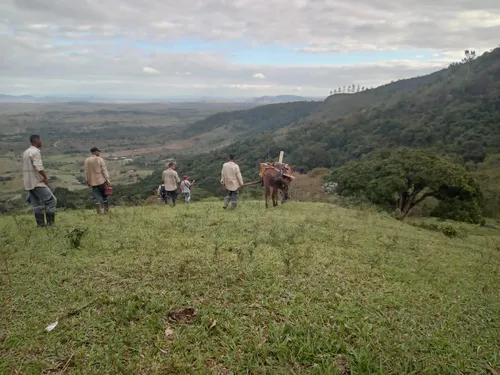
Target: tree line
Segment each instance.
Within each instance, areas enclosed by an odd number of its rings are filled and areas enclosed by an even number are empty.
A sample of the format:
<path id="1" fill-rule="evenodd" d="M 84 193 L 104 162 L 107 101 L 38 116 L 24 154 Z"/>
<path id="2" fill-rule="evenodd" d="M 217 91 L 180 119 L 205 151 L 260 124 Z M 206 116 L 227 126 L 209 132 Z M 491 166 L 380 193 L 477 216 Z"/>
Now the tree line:
<path id="1" fill-rule="evenodd" d="M 330 95 L 334 95 L 344 93 L 350 94 L 357 93 L 367 90 L 371 89 L 364 86 L 362 86 L 353 84 L 351 85 L 347 85 L 341 86 L 330 91 Z"/>

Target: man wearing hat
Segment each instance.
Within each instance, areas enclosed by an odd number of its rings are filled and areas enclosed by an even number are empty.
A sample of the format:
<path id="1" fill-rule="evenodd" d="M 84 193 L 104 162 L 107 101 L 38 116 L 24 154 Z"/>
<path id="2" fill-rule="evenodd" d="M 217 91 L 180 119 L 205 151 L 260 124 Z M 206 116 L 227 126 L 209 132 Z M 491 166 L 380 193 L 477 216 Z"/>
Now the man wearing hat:
<path id="1" fill-rule="evenodd" d="M 188 179 L 189 179 L 189 176 L 185 176 L 184 175 L 183 180 L 180 184 L 181 192 L 184 196 L 184 199 L 186 203 L 189 203 L 191 198 L 190 191 L 191 186 L 195 183 L 195 180 L 194 179 L 191 183 Z"/>
<path id="2" fill-rule="evenodd" d="M 96 207 L 97 213 L 101 215 L 101 205 L 103 205 L 105 213 L 109 211 L 109 207 L 106 192 L 106 187 L 111 186 L 111 183 L 104 159 L 100 155 L 100 150 L 96 147 L 94 147 L 89 151 L 93 154 L 85 160 L 84 167 L 87 182 L 88 186 L 92 188 L 92 193 Z"/>
<path id="3" fill-rule="evenodd" d="M 180 181 L 178 174 L 175 170 L 176 166 L 174 162 L 170 162 L 167 169 L 162 173 L 162 179 L 165 187 L 166 193 L 166 198 L 165 202 L 172 206 L 176 206 L 177 191 Z"/>

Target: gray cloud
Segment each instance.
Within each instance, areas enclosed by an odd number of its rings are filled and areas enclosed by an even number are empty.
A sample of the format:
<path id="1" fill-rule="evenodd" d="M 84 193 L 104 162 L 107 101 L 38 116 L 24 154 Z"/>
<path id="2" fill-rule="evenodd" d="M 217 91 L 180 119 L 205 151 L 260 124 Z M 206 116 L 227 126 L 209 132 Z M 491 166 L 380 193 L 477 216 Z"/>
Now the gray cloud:
<path id="1" fill-rule="evenodd" d="M 8 93 L 47 93 L 100 92 L 119 93 L 125 87 L 139 95 L 166 95 L 170 92 L 256 95 L 272 93 L 300 92 L 305 95 L 326 95 L 331 88 L 353 83 L 370 86 L 401 78 L 429 73 L 457 60 L 465 48 L 473 48 L 481 52 L 497 45 L 496 35 L 500 35 L 500 2 L 493 0 L 443 0 L 439 2 L 402 0 L 396 3 L 379 0 L 235 0 L 164 1 L 142 0 L 7 0 L 0 4 L 0 69 L 1 91 Z M 247 40 L 255 45 L 270 44 L 288 46 L 313 55 L 336 52 L 391 50 L 433 50 L 437 54 L 430 60 L 416 59 L 341 66 L 278 66 L 234 63 L 222 52 L 174 52 L 162 50 L 150 51 L 138 48 L 135 42 L 151 43 L 179 40 L 183 38 L 195 38 L 214 41 Z"/>

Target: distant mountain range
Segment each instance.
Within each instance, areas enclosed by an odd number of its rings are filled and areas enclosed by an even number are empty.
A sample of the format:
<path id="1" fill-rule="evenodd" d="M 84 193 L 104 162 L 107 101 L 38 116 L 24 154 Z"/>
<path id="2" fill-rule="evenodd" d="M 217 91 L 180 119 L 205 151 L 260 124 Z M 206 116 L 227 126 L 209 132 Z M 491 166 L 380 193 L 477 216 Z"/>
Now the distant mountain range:
<path id="1" fill-rule="evenodd" d="M 317 101 L 318 100 L 322 100 L 325 98 L 310 98 L 294 95 L 279 95 L 277 96 L 265 96 L 254 98 L 253 101 L 260 104 L 269 104 L 278 103 L 295 102 L 313 100 Z"/>
<path id="2" fill-rule="evenodd" d="M 0 103 L 36 103 L 59 102 L 67 102 L 73 100 L 78 100 L 78 99 L 66 97 L 48 96 L 39 97 L 30 95 L 24 95 L 16 96 L 10 95 L 0 94 Z"/>
<path id="3" fill-rule="evenodd" d="M 230 102 L 245 102 L 254 103 L 257 105 L 304 101 L 316 100 L 323 100 L 324 98 L 305 97 L 294 95 L 265 96 L 253 98 L 241 98 L 197 97 L 193 96 L 187 97 L 165 98 L 120 98 L 93 96 L 44 96 L 22 95 L 17 96 L 13 95 L 0 94 L 0 103 L 53 103 L 76 102 L 80 104 L 84 104 L 88 102 L 112 102 L 119 101 L 142 102 Z"/>

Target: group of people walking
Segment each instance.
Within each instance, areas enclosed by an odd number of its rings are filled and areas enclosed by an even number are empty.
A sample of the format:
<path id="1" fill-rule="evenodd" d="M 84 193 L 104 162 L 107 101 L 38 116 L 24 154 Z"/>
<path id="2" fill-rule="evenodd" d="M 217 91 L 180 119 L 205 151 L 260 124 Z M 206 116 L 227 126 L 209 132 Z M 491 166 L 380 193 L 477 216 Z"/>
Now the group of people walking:
<path id="1" fill-rule="evenodd" d="M 176 206 L 177 192 L 179 187 L 186 203 L 189 203 L 191 199 L 191 188 L 195 181 L 195 180 L 190 182 L 188 176 L 184 176 L 182 182 L 180 179 L 177 172 L 175 163 L 172 162 L 168 164 L 168 168 L 162 173 L 162 184 L 158 188 L 158 197 L 163 200 L 167 204 L 171 206 Z"/>
<path id="2" fill-rule="evenodd" d="M 48 177 L 45 172 L 41 156 L 42 140 L 39 135 L 30 135 L 31 146 L 23 153 L 23 172 L 24 188 L 28 194 L 26 200 L 31 204 L 35 218 L 38 227 L 54 226 L 57 200 L 48 185 Z M 90 150 L 91 156 L 84 161 L 84 168 L 87 185 L 91 188 L 96 210 L 98 214 L 109 211 L 109 204 L 108 197 L 112 192 L 110 176 L 104 160 L 100 155 L 100 151 L 96 146 Z M 184 176 L 182 182 L 177 173 L 175 163 L 171 162 L 162 174 L 162 183 L 158 190 L 158 194 L 164 199 L 166 203 L 172 206 L 176 206 L 177 192 L 179 188 L 184 197 L 184 202 L 189 203 L 191 199 L 191 188 L 196 180 L 190 181 L 188 176 Z M 224 163 L 221 172 L 221 184 L 227 191 L 223 207 L 226 210 L 231 202 L 231 208 L 236 208 L 239 196 L 238 189 L 244 185 L 239 167 L 235 161 L 235 155 L 231 154 L 228 162 Z"/>
<path id="3" fill-rule="evenodd" d="M 182 182 L 180 179 L 177 172 L 175 163 L 171 162 L 166 170 L 162 174 L 162 179 L 163 183 L 158 188 L 158 197 L 170 206 L 176 206 L 177 192 L 179 187 L 186 203 L 189 203 L 191 199 L 191 188 L 194 184 L 195 180 L 189 182 L 189 176 L 184 176 Z M 244 185 L 239 166 L 235 163 L 235 155 L 231 154 L 229 157 L 229 161 L 223 164 L 221 175 L 221 185 L 227 190 L 227 194 L 225 198 L 223 208 L 226 209 L 231 202 L 231 208 L 236 208 L 239 196 L 238 189 Z"/>

